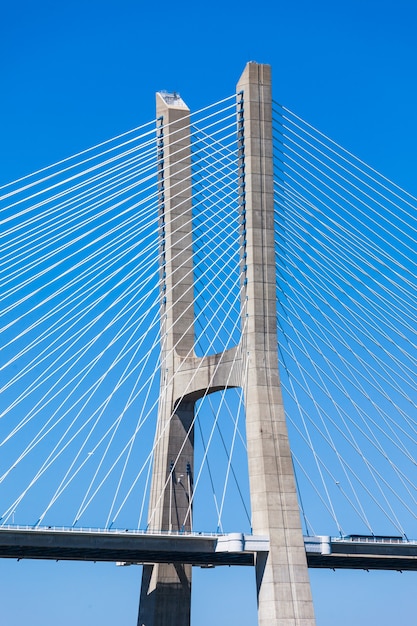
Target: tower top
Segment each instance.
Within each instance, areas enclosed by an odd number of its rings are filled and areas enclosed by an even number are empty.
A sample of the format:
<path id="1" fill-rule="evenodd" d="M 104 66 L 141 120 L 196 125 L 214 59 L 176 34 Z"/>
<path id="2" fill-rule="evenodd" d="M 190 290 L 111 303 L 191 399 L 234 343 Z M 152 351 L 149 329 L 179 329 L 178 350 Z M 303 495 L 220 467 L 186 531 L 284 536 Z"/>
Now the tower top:
<path id="1" fill-rule="evenodd" d="M 187 105 L 185 103 L 181 97 L 179 93 L 176 92 L 170 93 L 166 91 L 162 91 L 157 93 L 160 96 L 167 106 L 188 109 Z"/>

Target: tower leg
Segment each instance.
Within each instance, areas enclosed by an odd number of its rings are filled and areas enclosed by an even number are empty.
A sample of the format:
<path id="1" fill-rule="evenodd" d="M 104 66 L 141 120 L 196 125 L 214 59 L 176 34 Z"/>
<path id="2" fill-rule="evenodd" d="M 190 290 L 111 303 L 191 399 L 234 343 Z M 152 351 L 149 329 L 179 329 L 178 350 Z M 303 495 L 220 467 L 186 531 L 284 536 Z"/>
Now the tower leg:
<path id="1" fill-rule="evenodd" d="M 247 278 L 244 296 L 247 315 L 243 340 L 243 354 L 246 361 L 247 378 L 244 382 L 248 459 L 253 533 L 270 537 L 270 551 L 264 562 L 257 563 L 258 606 L 259 626 L 313 626 L 315 622 L 291 456 L 288 438 L 278 370 L 276 307 L 276 284 L 274 222 L 272 141 L 272 101 L 270 67 L 249 62 L 238 84 L 238 91 L 243 93 L 244 156 L 246 219 L 245 261 Z"/>
<path id="2" fill-rule="evenodd" d="M 175 626 L 186 625 L 190 623 L 191 590 L 191 566 L 179 564 L 150 564 L 143 567 L 138 626 Z"/>
<path id="3" fill-rule="evenodd" d="M 191 530 L 191 496 L 194 449 L 194 433 L 193 429 L 194 401 L 183 399 L 184 390 L 175 375 L 185 358 L 193 357 L 194 335 L 193 281 L 191 231 L 191 167 L 189 110 L 179 96 L 157 94 L 157 115 L 161 121 L 158 140 L 159 153 L 160 227 L 161 250 L 161 383 L 148 521 L 149 531 L 178 533 Z M 138 626 L 186 626 L 190 624 L 191 566 L 179 564 L 151 564 L 144 566 L 140 599 Z"/>
<path id="4" fill-rule="evenodd" d="M 156 448 L 149 518 L 148 526 L 150 530 L 177 533 L 191 531 L 190 486 L 192 482 L 193 454 L 193 430 L 192 423 L 195 405 L 191 402 L 184 402 L 177 407 L 174 415 L 169 420 L 166 433 L 160 431 L 157 435 L 161 440 Z M 139 609 L 138 626 L 186 626 L 190 624 L 191 588 L 192 567 L 187 564 L 148 564 L 143 569 Z M 159 426 L 167 425 L 161 418 Z"/>

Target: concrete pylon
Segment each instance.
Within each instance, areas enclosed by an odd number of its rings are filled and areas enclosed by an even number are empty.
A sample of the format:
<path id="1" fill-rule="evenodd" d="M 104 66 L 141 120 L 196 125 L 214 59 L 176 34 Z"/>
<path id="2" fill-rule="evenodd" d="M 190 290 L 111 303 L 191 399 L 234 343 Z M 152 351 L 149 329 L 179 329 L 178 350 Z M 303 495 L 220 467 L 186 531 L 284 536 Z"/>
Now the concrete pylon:
<path id="1" fill-rule="evenodd" d="M 273 185 L 271 76 L 269 66 L 249 62 L 238 84 L 242 97 L 238 112 L 238 127 L 240 174 L 244 182 L 243 224 L 241 228 L 243 293 L 242 300 L 242 338 L 239 345 L 221 354 L 196 357 L 194 350 L 194 295 L 193 291 L 191 163 L 189 110 L 178 95 L 157 94 L 157 113 L 161 121 L 158 133 L 161 259 L 161 388 L 149 512 L 148 529 L 155 531 L 190 531 L 192 524 L 191 508 L 193 471 L 193 422 L 195 401 L 209 393 L 230 387 L 244 388 L 249 474 L 253 533 L 270 537 L 270 553 L 259 558 L 256 566 L 258 593 L 259 626 L 314 626 L 315 622 L 303 539 L 278 371 L 277 345 Z M 144 566 L 142 581 L 138 626 L 188 626 L 190 622 L 191 584 L 191 567 L 187 565 L 156 564 Z"/>
<path id="2" fill-rule="evenodd" d="M 226 388 L 238 386 L 237 363 L 241 361 L 238 346 L 221 354 L 202 357 L 195 356 L 192 232 L 191 158 L 189 110 L 179 95 L 157 93 L 157 114 L 160 124 L 158 132 L 160 266 L 161 300 L 161 383 L 148 523 L 149 531 L 180 532 L 190 531 L 192 526 L 192 494 L 194 455 L 194 405 L 197 400 L 207 394 Z M 190 623 L 191 565 L 154 564 L 144 566 L 141 589 L 138 626 L 186 626 Z"/>
<path id="3" fill-rule="evenodd" d="M 161 384 L 152 483 L 150 498 L 148 528 L 155 531 L 191 530 L 191 515 L 187 513 L 192 482 L 194 438 L 193 425 L 193 404 L 184 400 L 176 391 L 175 371 L 181 358 L 193 353 L 194 335 L 193 312 L 193 289 L 191 223 L 191 165 L 189 111 L 182 99 L 175 95 L 157 94 L 157 114 L 160 124 L 158 131 L 158 161 L 161 309 Z M 171 626 L 190 623 L 191 581 L 191 565 L 154 564 L 144 566 L 140 600 L 138 626 Z"/>
<path id="4" fill-rule="evenodd" d="M 237 86 L 238 92 L 242 92 L 243 110 L 240 123 L 243 127 L 243 137 L 246 223 L 244 240 L 246 273 L 244 298 L 245 304 L 245 331 L 242 338 L 246 377 L 243 383 L 245 401 L 247 446 L 253 533 L 270 537 L 270 551 L 266 560 L 257 563 L 258 604 L 259 626 L 313 626 L 315 621 L 291 455 L 288 438 L 278 368 L 276 305 L 276 275 L 274 229 L 271 73 L 270 66 L 248 63 Z"/>

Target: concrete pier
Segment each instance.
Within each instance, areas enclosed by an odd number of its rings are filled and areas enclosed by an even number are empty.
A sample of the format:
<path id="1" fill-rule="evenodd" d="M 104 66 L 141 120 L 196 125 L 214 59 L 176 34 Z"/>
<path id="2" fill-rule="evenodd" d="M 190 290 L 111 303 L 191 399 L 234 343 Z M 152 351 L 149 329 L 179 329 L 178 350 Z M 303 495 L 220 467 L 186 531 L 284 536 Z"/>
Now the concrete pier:
<path id="1" fill-rule="evenodd" d="M 242 263 L 242 338 L 239 345 L 223 353 L 198 358 L 194 351 L 194 294 L 193 289 L 191 163 L 189 110 L 177 94 L 157 94 L 157 114 L 161 121 L 158 133 L 161 266 L 161 388 L 149 512 L 148 529 L 153 532 L 190 531 L 194 457 L 194 403 L 204 395 L 229 387 L 242 387 L 244 391 L 253 534 L 269 537 L 269 552 L 259 551 L 256 561 L 259 619 L 259 626 L 311 626 L 315 624 L 306 558 L 278 370 L 273 184 L 271 75 L 269 66 L 249 62 L 238 84 L 241 102 L 238 108 L 239 172 L 244 182 L 242 186 L 244 225 L 241 229 Z M 138 626 L 188 626 L 190 622 L 191 565 L 178 563 L 172 564 L 157 563 L 144 566 Z"/>
<path id="2" fill-rule="evenodd" d="M 271 74 L 269 66 L 249 62 L 236 88 L 243 93 L 246 231 L 245 252 L 246 282 L 242 305 L 245 310 L 245 332 L 243 336 L 243 353 L 246 364 L 247 378 L 243 383 L 245 399 L 247 444 L 253 533 L 269 535 L 270 551 L 266 561 L 257 563 L 259 626 L 313 626 L 315 621 L 292 462 L 287 432 L 278 368 L 276 308 L 276 276 L 274 230 Z"/>
<path id="3" fill-rule="evenodd" d="M 188 509 L 192 482 L 194 450 L 193 403 L 183 398 L 174 374 L 182 358 L 193 354 L 194 330 L 191 211 L 191 163 L 189 110 L 179 96 L 157 93 L 157 115 L 160 120 L 158 145 L 160 264 L 161 302 L 161 373 L 160 396 L 148 524 L 150 531 L 170 531 L 191 530 L 191 515 Z M 165 626 L 186 625 L 190 623 L 191 583 L 191 568 L 190 564 L 156 563 L 144 566 L 140 600 L 138 626 Z"/>

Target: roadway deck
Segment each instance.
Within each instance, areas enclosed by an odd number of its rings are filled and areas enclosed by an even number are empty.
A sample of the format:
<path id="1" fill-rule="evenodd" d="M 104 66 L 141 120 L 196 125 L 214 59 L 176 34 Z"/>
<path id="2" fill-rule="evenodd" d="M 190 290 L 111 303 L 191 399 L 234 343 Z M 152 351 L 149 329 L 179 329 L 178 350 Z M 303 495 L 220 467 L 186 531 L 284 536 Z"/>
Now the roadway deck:
<path id="1" fill-rule="evenodd" d="M 96 562 L 105 561 L 127 564 L 134 563 L 186 563 L 197 566 L 210 567 L 225 565 L 253 566 L 258 552 L 269 552 L 269 538 L 239 533 L 226 534 L 168 533 L 155 533 L 130 530 L 113 530 L 0 526 L 0 558 L 92 561 Z M 417 542 L 400 538 L 352 537 L 338 538 L 322 537 L 304 537 L 308 567 L 314 568 L 417 571 Z"/>
<path id="2" fill-rule="evenodd" d="M 237 533 L 226 535 L 163 533 L 154 533 L 129 530 L 107 530 L 29 527 L 1 527 L 0 532 L 0 558 L 70 560 L 99 562 L 106 561 L 128 563 L 187 563 L 200 566 L 238 565 L 254 566 L 256 552 L 269 550 L 269 542 L 267 538 Z"/>
<path id="3" fill-rule="evenodd" d="M 364 536 L 360 537 L 333 538 L 327 537 L 305 537 L 306 554 L 309 568 L 352 569 L 377 570 L 417 571 L 417 542 L 398 538 Z"/>

